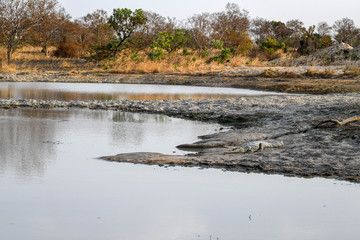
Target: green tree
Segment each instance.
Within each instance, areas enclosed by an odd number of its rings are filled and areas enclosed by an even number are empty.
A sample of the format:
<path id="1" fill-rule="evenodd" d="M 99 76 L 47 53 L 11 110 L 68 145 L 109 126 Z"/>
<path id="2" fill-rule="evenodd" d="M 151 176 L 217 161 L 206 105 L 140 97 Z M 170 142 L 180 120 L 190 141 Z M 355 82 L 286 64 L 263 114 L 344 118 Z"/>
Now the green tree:
<path id="1" fill-rule="evenodd" d="M 189 41 L 189 37 L 184 29 L 175 29 L 174 33 L 170 35 L 167 31 L 159 32 L 159 35 L 152 45 L 152 48 L 159 48 L 163 49 L 169 53 L 170 54 L 177 51 L 186 45 Z"/>
<path id="2" fill-rule="evenodd" d="M 267 38 L 267 40 L 262 43 L 260 47 L 262 50 L 266 51 L 266 52 L 269 56 L 271 58 L 273 57 L 276 51 L 280 49 L 285 48 L 285 43 L 280 43 L 276 40 L 278 39 Z"/>
<path id="3" fill-rule="evenodd" d="M 125 8 L 122 9 L 113 9 L 113 13 L 110 17 L 108 22 L 114 30 L 116 35 L 115 39 L 114 48 L 114 61 L 116 58 L 117 52 L 122 44 L 136 31 L 138 27 L 146 23 L 146 18 L 143 9 L 137 9 L 133 12 L 132 10 Z"/>

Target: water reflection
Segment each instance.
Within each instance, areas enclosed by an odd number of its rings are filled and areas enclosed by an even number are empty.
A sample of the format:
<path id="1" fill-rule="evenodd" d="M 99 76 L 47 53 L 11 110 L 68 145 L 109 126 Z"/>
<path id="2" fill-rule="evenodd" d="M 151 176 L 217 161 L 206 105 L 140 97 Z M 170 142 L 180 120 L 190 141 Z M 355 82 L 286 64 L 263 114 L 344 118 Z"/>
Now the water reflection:
<path id="1" fill-rule="evenodd" d="M 61 143 L 55 141 L 55 122 L 49 121 L 43 121 L 39 119 L 39 115 L 45 116 L 40 111 L 20 111 L 9 110 L 5 116 L 2 110 L 0 116 L 0 150 L 1 154 L 0 159 L 0 173 L 10 169 L 16 172 L 17 175 L 21 178 L 26 178 L 33 175 L 41 177 L 46 169 L 47 165 L 52 162 L 52 156 L 56 155 L 56 146 Z"/>
<path id="2" fill-rule="evenodd" d="M 68 101 L 71 100 L 119 100 L 123 99 L 136 100 L 169 99 L 213 99 L 260 95 L 273 95 L 278 93 L 267 92 L 248 90 L 244 89 L 226 88 L 193 87 L 187 86 L 152 85 L 126 84 L 104 84 L 68 83 L 25 83 L 18 82 L 12 83 L 4 82 L 0 82 L 0 98 L 27 99 L 58 100 Z"/>
<path id="3" fill-rule="evenodd" d="M 48 165 L 54 165 L 62 148 L 70 148 L 76 145 L 76 150 L 82 152 L 93 153 L 92 157 L 96 157 L 124 152 L 128 152 L 144 150 L 170 154 L 174 151 L 180 152 L 174 147 L 184 142 L 192 142 L 196 140 L 196 136 L 212 132 L 219 126 L 171 118 L 166 116 L 110 111 L 84 110 L 70 110 L 56 109 L 50 110 L 40 109 L 36 110 L 30 109 L 14 109 L 8 110 L 0 109 L 0 173 L 14 172 L 21 178 L 42 177 Z"/>

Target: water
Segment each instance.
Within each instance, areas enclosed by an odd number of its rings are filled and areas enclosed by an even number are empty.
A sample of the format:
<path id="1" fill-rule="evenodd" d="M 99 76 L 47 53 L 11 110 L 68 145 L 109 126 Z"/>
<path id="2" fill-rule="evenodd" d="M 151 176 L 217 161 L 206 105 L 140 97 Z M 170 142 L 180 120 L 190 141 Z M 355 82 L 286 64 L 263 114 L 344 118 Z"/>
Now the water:
<path id="1" fill-rule="evenodd" d="M 280 93 L 249 90 L 245 89 L 227 88 L 198 87 L 190 86 L 151 85 L 141 84 L 109 84 L 65 83 L 61 83 L 11 82 L 0 82 L 0 98 L 27 99 L 58 100 L 68 101 L 71 100 L 115 100 L 125 99 L 138 100 L 163 99 L 208 99 L 225 98 L 247 96 L 277 95 Z"/>
<path id="2" fill-rule="evenodd" d="M 0 111 L 0 239 L 23 240 L 38 240 L 119 239 L 136 240 L 143 239 L 154 240 L 277 239 L 358 239 L 360 234 L 358 230 L 360 219 L 360 185 L 331 180 L 288 178 L 273 175 L 249 174 L 207 169 L 174 167 L 168 168 L 108 162 L 96 159 L 100 156 L 135 151 L 152 151 L 172 154 L 177 144 L 194 142 L 197 136 L 218 130 L 220 126 L 188 121 L 156 115 L 135 114 L 109 111 L 85 110 L 37 110 L 16 109 Z"/>

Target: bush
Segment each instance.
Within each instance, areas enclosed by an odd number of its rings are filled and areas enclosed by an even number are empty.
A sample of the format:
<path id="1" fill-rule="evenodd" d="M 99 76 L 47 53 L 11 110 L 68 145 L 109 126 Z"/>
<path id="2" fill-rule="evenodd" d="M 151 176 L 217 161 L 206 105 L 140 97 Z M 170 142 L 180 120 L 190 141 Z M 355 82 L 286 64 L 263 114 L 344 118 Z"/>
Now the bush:
<path id="1" fill-rule="evenodd" d="M 276 39 L 267 38 L 267 40 L 261 44 L 260 48 L 265 51 L 271 56 L 278 50 L 286 47 L 284 43 L 280 44 Z"/>
<path id="2" fill-rule="evenodd" d="M 231 49 L 227 48 L 225 49 L 223 49 L 219 55 L 215 56 L 210 58 L 207 62 L 210 63 L 214 61 L 220 63 L 218 64 L 223 64 L 226 60 L 226 62 L 230 62 L 229 58 L 230 56 L 231 51 L 232 53 Z"/>
<path id="3" fill-rule="evenodd" d="M 148 54 L 148 58 L 153 61 L 158 61 L 162 59 L 165 59 L 165 55 L 163 50 L 158 48 L 155 48 L 151 50 Z"/>
<path id="4" fill-rule="evenodd" d="M 91 47 L 89 50 L 90 55 L 91 59 L 92 59 L 98 62 L 103 60 L 110 59 L 112 58 L 113 52 L 113 44 L 111 43 L 101 43 L 103 44 L 98 44 Z"/>
<path id="5" fill-rule="evenodd" d="M 58 57 L 69 58 L 79 58 L 81 55 L 81 51 L 82 51 L 81 47 L 75 44 L 71 43 L 61 43 L 57 48 L 54 53 L 54 56 Z"/>
<path id="6" fill-rule="evenodd" d="M 135 52 L 131 54 L 130 58 L 135 62 L 141 62 L 142 61 L 142 57 L 138 55 L 139 54 Z"/>
<path id="7" fill-rule="evenodd" d="M 224 45 L 222 41 L 218 40 L 213 40 L 215 39 L 211 40 L 211 45 L 213 48 L 222 50 L 224 49 Z"/>

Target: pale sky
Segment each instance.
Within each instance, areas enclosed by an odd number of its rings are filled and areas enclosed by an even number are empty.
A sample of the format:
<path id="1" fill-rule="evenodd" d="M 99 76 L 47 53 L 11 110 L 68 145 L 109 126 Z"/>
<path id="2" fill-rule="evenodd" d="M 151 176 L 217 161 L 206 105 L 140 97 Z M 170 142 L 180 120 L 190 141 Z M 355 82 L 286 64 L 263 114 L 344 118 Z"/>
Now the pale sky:
<path id="1" fill-rule="evenodd" d="M 133 10 L 139 8 L 158 13 L 163 16 L 175 17 L 179 20 L 184 19 L 195 14 L 206 12 L 211 13 L 224 10 L 226 3 L 230 2 L 237 3 L 241 8 L 249 11 L 250 18 L 262 17 L 271 20 L 281 21 L 285 22 L 292 19 L 298 19 L 304 22 L 306 26 L 315 25 L 322 21 L 326 21 L 331 26 L 335 21 L 345 17 L 352 19 L 359 28 L 360 26 L 360 0 L 300 0 L 296 1 L 286 0 L 242 0 L 238 1 L 224 0 L 131 0 L 103 0 L 99 1 L 85 0 L 58 0 L 59 2 L 74 19 L 81 17 L 98 9 L 103 9 L 107 11 L 110 16 L 114 8 L 128 8 Z"/>

